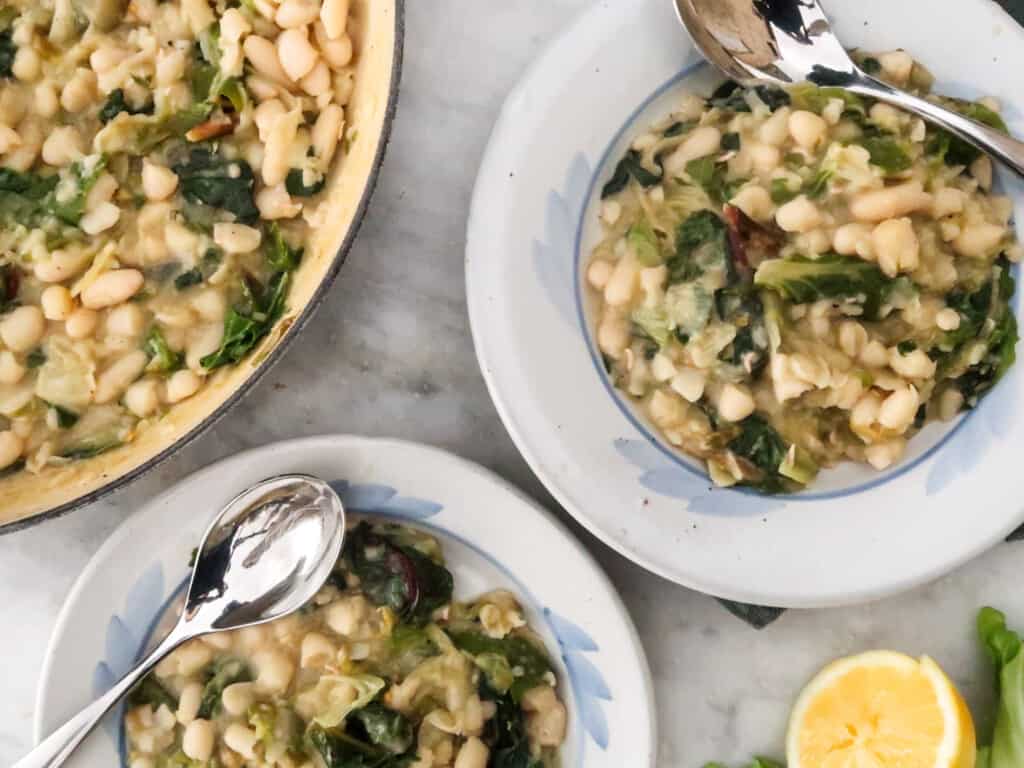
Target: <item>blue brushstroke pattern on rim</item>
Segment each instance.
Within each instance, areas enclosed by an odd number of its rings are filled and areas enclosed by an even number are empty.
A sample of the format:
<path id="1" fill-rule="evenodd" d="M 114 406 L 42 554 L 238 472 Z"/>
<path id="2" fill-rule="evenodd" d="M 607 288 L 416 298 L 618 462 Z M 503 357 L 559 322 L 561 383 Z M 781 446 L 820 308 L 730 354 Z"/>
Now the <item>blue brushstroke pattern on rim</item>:
<path id="1" fill-rule="evenodd" d="M 933 445 L 912 460 L 897 465 L 883 473 L 848 488 L 826 491 L 811 491 L 767 497 L 753 489 L 741 487 L 711 491 L 706 472 L 669 447 L 639 417 L 609 380 L 586 318 L 581 273 L 582 243 L 588 205 L 600 180 L 608 173 L 613 152 L 643 112 L 665 93 L 707 65 L 702 61 L 692 62 L 658 88 L 636 108 L 609 143 L 594 171 L 584 154 L 578 153 L 570 163 L 563 191 L 551 190 L 547 200 L 543 239 L 534 241 L 534 273 L 552 304 L 564 318 L 574 299 L 577 323 L 595 369 L 607 392 L 630 424 L 662 458 L 661 462 L 638 441 L 618 438 L 614 449 L 644 471 L 639 481 L 643 487 L 662 495 L 687 500 L 690 511 L 712 514 L 761 514 L 780 508 L 790 501 L 807 502 L 827 500 L 864 493 L 913 471 L 948 446 L 954 435 L 971 425 L 957 451 L 946 451 L 931 467 L 924 483 L 927 496 L 939 492 L 969 465 L 974 467 L 991 444 L 991 435 L 999 436 L 1000 413 L 1010 406 L 1007 386 L 996 387 L 1004 399 L 997 410 L 987 403 L 995 393 L 990 393 L 977 408 L 967 413 Z M 1024 185 L 1014 179 L 1004 181 L 1018 197 L 1024 194 Z M 974 424 L 974 415 L 984 407 L 986 412 L 985 424 Z M 589 172 L 589 182 L 581 184 L 581 176 Z M 571 265 L 564 256 L 573 253 Z M 1019 266 L 1013 272 L 1019 283 Z M 1017 291 L 1018 316 L 1021 291 Z M 568 234 L 575 225 L 575 239 Z M 971 454 L 968 461 L 961 460 L 965 453 Z"/>
<path id="2" fill-rule="evenodd" d="M 577 750 L 581 766 L 583 756 L 582 731 L 586 732 L 600 749 L 606 750 L 610 741 L 609 726 L 600 702 L 612 700 L 612 694 L 597 666 L 582 654 L 600 652 L 599 646 L 583 628 L 539 603 L 532 594 L 509 569 L 475 545 L 452 532 L 425 522 L 442 511 L 443 505 L 427 500 L 401 496 L 390 486 L 375 484 L 353 484 L 345 480 L 337 480 L 330 483 L 348 511 L 413 522 L 420 528 L 458 542 L 488 562 L 514 583 L 517 592 L 536 614 L 542 616 L 557 641 L 578 711 L 574 713 L 583 727 L 577 729 Z M 139 660 L 147 649 L 159 622 L 177 597 L 184 593 L 188 583 L 187 577 L 168 596 L 161 563 L 153 563 L 129 592 L 122 613 L 112 616 L 108 625 L 104 659 L 94 668 L 92 692 L 95 697 L 102 695 Z M 118 748 L 122 766 L 128 767 L 127 738 L 124 727 L 124 704 L 104 724 Z"/>

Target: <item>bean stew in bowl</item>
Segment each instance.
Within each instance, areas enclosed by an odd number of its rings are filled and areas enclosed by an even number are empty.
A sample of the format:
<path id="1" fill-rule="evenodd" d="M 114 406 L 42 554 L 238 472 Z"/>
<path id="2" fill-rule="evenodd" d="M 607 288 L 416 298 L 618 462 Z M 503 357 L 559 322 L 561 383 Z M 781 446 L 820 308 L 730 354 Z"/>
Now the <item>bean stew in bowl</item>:
<path id="1" fill-rule="evenodd" d="M 0 498 L 0 525 L 85 501 L 165 454 L 232 403 L 301 325 L 338 268 L 365 207 L 383 150 L 398 74 L 401 4 L 360 0 L 187 0 L 159 3 L 152 0 L 57 0 L 52 4 L 12 3 L 0 10 Z"/>

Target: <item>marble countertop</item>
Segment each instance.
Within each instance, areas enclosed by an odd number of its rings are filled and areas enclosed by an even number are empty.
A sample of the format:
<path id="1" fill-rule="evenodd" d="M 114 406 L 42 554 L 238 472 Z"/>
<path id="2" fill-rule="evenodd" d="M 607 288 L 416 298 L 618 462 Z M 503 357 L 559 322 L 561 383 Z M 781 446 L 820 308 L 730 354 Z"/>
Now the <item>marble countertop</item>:
<path id="1" fill-rule="evenodd" d="M 397 123 L 378 189 L 360 237 L 326 303 L 280 365 L 225 419 L 198 441 L 124 492 L 62 519 L 0 539 L 0 653 L 6 691 L 0 699 L 0 765 L 8 765 L 29 749 L 35 693 L 44 652 L 58 610 L 73 581 L 100 544 L 133 509 L 189 473 L 221 457 L 282 438 L 336 432 L 400 437 L 434 444 L 491 467 L 550 508 L 559 509 L 518 454 L 490 402 L 473 353 L 464 297 L 463 260 L 465 221 L 476 169 L 501 102 L 532 57 L 591 0 L 505 0 L 500 3 L 466 0 L 409 1 L 405 68 Z M 627 603 L 646 647 L 654 679 L 659 711 L 659 766 L 696 768 L 709 759 L 738 763 L 753 754 L 779 755 L 789 705 L 798 688 L 818 666 L 837 655 L 881 646 L 934 656 L 953 675 L 978 713 L 986 711 L 991 679 L 972 636 L 976 608 L 986 602 L 1006 608 L 1024 625 L 1024 599 L 1019 597 L 1017 564 L 1024 558 L 1024 543 L 1004 546 L 937 583 L 897 598 L 860 608 L 790 613 L 758 633 L 728 614 L 714 600 L 654 577 L 605 548 L 562 514 L 606 569 Z"/>

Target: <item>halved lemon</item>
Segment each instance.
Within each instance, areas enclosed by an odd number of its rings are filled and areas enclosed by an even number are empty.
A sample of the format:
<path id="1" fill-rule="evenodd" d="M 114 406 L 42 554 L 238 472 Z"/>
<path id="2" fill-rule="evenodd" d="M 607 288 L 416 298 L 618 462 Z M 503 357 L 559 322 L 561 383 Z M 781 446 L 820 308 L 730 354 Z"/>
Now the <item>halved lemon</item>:
<path id="1" fill-rule="evenodd" d="M 791 716 L 787 737 L 788 768 L 974 768 L 976 758 L 975 730 L 969 711 L 952 682 L 930 658 L 915 659 L 897 652 L 875 651 L 839 660 L 825 667 L 801 692 Z"/>

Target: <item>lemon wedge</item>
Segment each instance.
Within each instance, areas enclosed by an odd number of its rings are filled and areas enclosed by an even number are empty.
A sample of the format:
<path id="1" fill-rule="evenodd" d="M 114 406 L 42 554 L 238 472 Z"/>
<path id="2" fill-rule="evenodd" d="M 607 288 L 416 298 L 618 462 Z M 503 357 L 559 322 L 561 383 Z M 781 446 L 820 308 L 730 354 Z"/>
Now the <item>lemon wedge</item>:
<path id="1" fill-rule="evenodd" d="M 918 660 L 897 652 L 875 651 L 839 660 L 825 667 L 801 692 L 791 716 L 787 737 L 787 760 L 789 768 L 974 768 L 976 758 L 975 729 L 969 712 L 957 689 L 936 663 L 926 656 Z"/>

